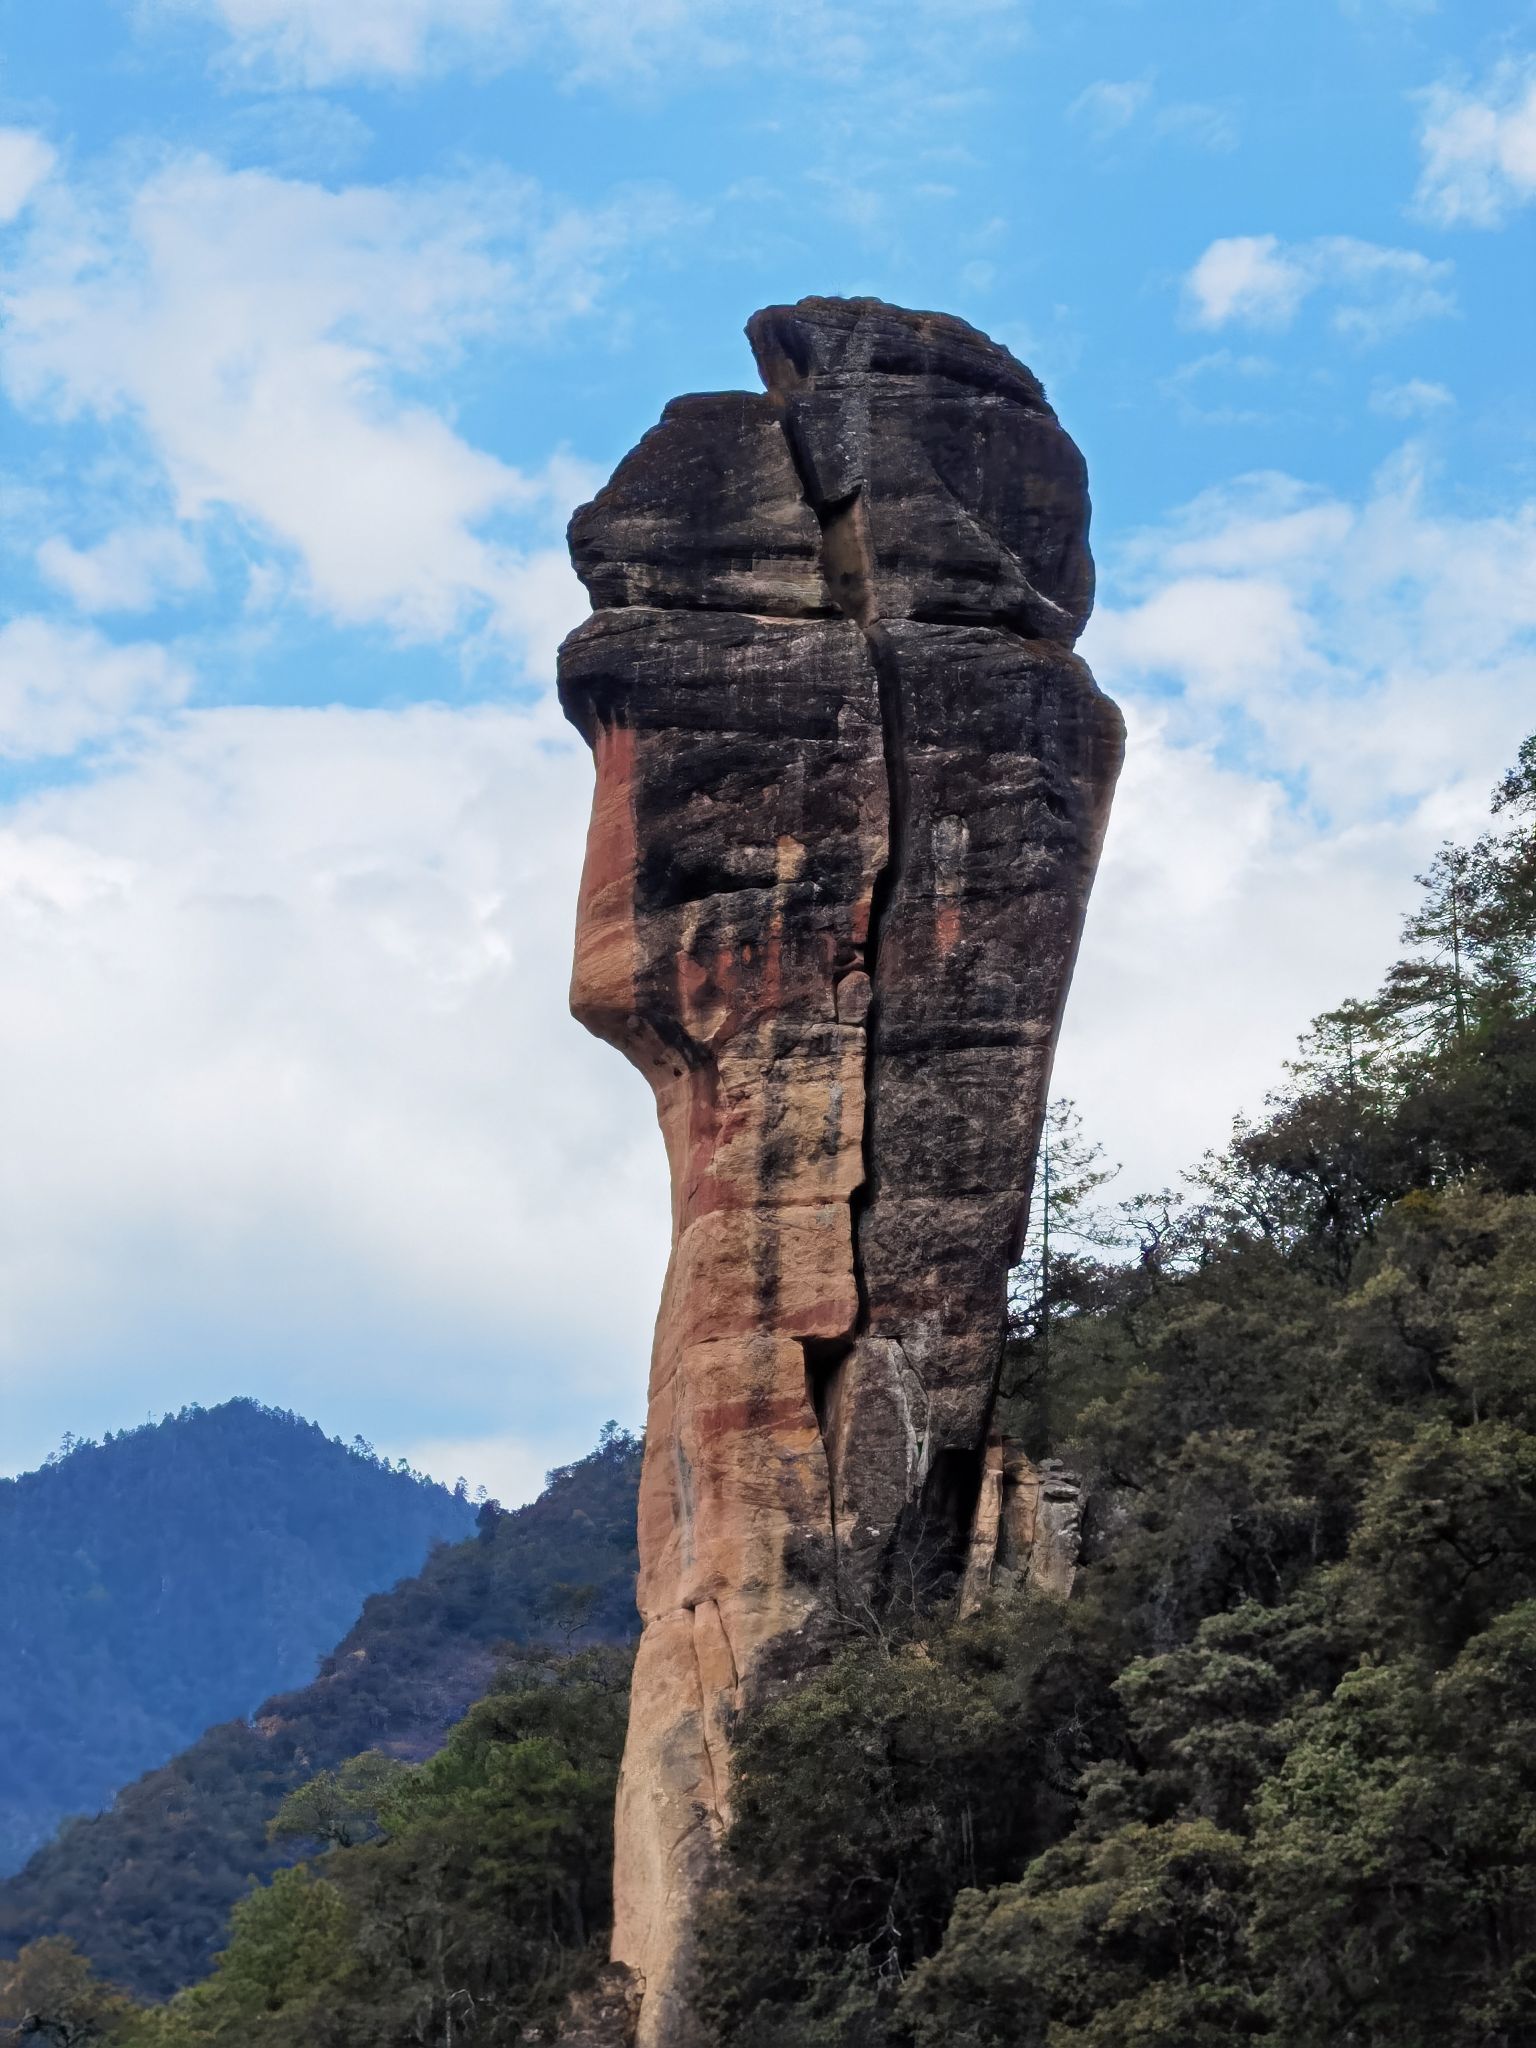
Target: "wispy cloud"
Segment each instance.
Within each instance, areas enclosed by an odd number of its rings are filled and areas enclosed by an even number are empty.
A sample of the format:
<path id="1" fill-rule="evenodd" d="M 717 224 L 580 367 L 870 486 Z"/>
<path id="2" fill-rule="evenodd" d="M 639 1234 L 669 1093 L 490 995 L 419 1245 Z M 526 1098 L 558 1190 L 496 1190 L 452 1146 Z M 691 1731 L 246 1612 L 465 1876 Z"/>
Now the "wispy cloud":
<path id="1" fill-rule="evenodd" d="M 1412 378 L 1398 383 L 1378 384 L 1371 392 L 1369 402 L 1372 410 L 1386 417 L 1399 420 L 1427 419 L 1454 409 L 1456 402 L 1453 394 L 1445 385 L 1430 380 Z"/>
<path id="2" fill-rule="evenodd" d="M 277 564 L 306 603 L 339 622 L 383 624 L 405 638 L 437 638 L 487 626 L 545 664 L 555 615 L 581 609 L 556 533 L 565 509 L 589 480 L 566 459 L 526 472 L 467 441 L 421 393 L 475 339 L 510 328 L 537 341 L 592 310 L 638 244 L 667 230 L 677 211 L 665 194 L 638 191 L 590 209 L 561 204 L 530 181 L 495 172 L 449 184 L 333 189 L 260 171 L 232 171 L 202 156 L 179 158 L 128 188 L 86 193 L 51 186 L 6 278 L 0 376 L 12 399 L 41 418 L 130 422 L 186 530 L 221 512 L 236 515 L 256 556 Z M 90 609 L 141 600 L 156 576 L 186 572 L 185 540 L 121 534 L 90 550 L 57 537 L 41 551 L 44 572 Z"/>
<path id="3" fill-rule="evenodd" d="M 1536 58 L 1500 62 L 1475 89 L 1442 82 L 1422 96 L 1424 113 L 1420 139 L 1424 159 L 1415 202 L 1422 216 L 1443 226 L 1465 225 L 1487 228 L 1499 226 L 1511 211 L 1536 199 Z"/>
<path id="4" fill-rule="evenodd" d="M 1135 542 L 1120 564 L 1120 585 L 1141 594 L 1100 611 L 1091 629 L 1096 662 L 1138 690 L 1159 686 L 1190 723 L 1175 730 L 1216 734 L 1261 772 L 1304 779 L 1312 804 L 1339 821 L 1364 817 L 1472 771 L 1536 703 L 1536 501 L 1501 516 L 1454 516 L 1432 508 L 1419 458 L 1405 453 L 1384 469 L 1369 497 L 1358 503 L 1267 473 L 1200 497 L 1169 525 Z"/>
<path id="5" fill-rule="evenodd" d="M 1201 101 L 1179 101 L 1161 107 L 1155 115 L 1155 126 L 1159 134 L 1180 139 L 1212 152 L 1225 152 L 1236 148 L 1239 138 L 1237 115 L 1228 107 Z"/>
<path id="6" fill-rule="evenodd" d="M 1129 126 L 1152 98 L 1152 82 L 1145 78 L 1121 81 L 1101 80 L 1093 82 L 1070 103 L 1067 110 L 1068 116 L 1084 125 L 1097 139 L 1105 140 L 1119 133 Z"/>
<path id="7" fill-rule="evenodd" d="M 161 714 L 184 703 L 193 685 L 190 670 L 159 644 L 117 645 L 91 629 L 64 625 L 38 616 L 21 616 L 0 625 L 0 759 L 27 760 L 72 755 L 85 745 L 113 737 L 138 718 Z"/>
<path id="8" fill-rule="evenodd" d="M 253 84 L 316 87 L 347 81 L 403 83 L 458 64 L 493 70 L 530 62 L 544 63 L 572 83 L 611 83 L 754 64 L 787 65 L 802 73 L 844 77 L 886 67 L 891 51 L 931 49 L 937 40 L 972 51 L 1010 32 L 1021 11 L 1018 0 L 873 0 L 854 10 L 828 0 L 785 0 L 766 12 L 752 0 L 344 0 L 143 0 L 145 20 L 178 14 L 200 16 L 222 32 L 225 69 Z"/>
<path id="9" fill-rule="evenodd" d="M 184 530 L 170 525 L 137 524 L 119 527 L 91 546 L 79 548 L 58 534 L 45 539 L 37 549 L 38 567 L 49 582 L 69 596 L 79 610 L 89 613 L 142 611 L 151 607 L 165 594 L 193 589 L 205 582 L 207 574 L 202 555 Z"/>
<path id="10" fill-rule="evenodd" d="M 1236 402 L 1228 394 L 1238 388 L 1250 394 L 1276 377 L 1279 366 L 1272 357 L 1253 353 L 1240 353 L 1224 346 L 1190 360 L 1161 380 L 1160 389 L 1177 405 L 1182 416 L 1194 424 L 1227 426 L 1254 422 L 1270 417 L 1270 410 L 1248 401 Z"/>
<path id="11" fill-rule="evenodd" d="M 1153 135 L 1182 140 L 1209 151 L 1225 151 L 1235 147 L 1238 137 L 1237 119 L 1231 108 L 1200 101 L 1158 102 L 1151 77 L 1124 80 L 1099 79 L 1084 89 L 1067 107 L 1067 117 L 1086 129 L 1097 144 L 1108 144 L 1140 123 Z"/>
<path id="12" fill-rule="evenodd" d="M 1452 265 L 1412 250 L 1386 247 L 1350 237 L 1333 236 L 1286 244 L 1273 234 L 1224 237 L 1210 244 L 1185 277 L 1186 306 L 1195 325 L 1213 329 L 1234 325 L 1273 330 L 1288 327 L 1306 300 L 1321 293 L 1333 300 L 1331 324 L 1338 333 L 1366 345 L 1417 321 L 1447 315 L 1456 307 L 1451 285 Z"/>
<path id="13" fill-rule="evenodd" d="M 0 127 L 0 225 L 8 224 L 17 218 L 42 182 L 49 176 L 57 161 L 56 152 L 43 136 L 35 131 L 11 127 Z"/>

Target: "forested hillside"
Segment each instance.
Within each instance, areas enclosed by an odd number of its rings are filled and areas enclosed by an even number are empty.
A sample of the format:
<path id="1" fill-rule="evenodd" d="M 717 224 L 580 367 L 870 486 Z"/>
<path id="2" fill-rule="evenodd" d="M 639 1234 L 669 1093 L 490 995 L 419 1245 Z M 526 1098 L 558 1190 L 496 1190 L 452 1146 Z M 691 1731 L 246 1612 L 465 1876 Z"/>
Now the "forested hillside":
<path id="1" fill-rule="evenodd" d="M 1318 1019 L 1262 1121 L 1241 1125 L 1188 1189 L 1095 1211 L 1094 1162 L 1080 1143 L 1057 1181 L 1056 1256 L 1025 1277 L 1003 1418 L 1033 1453 L 1067 1459 L 1088 1488 L 1087 1564 L 1067 1605 L 999 1606 L 961 1624 L 938 1608 L 852 1642 L 821 1679 L 745 1731 L 728 1884 L 715 1906 L 702 1972 L 718 2042 L 746 2048 L 1131 2048 L 1527 2048 L 1536 2038 L 1536 738 L 1497 792 L 1495 830 L 1436 858 L 1405 928 L 1408 950 L 1378 993 Z"/>
<path id="2" fill-rule="evenodd" d="M 908 1575 L 913 1598 L 855 1618 L 827 1668 L 741 1728 L 734 1823 L 700 1958 L 699 1988 L 715 2048 L 1488 2048 L 1536 2042 L 1536 739 L 1499 791 L 1495 830 L 1436 859 L 1384 989 L 1318 1020 L 1265 1114 L 1199 1167 L 1188 1190 L 1102 1207 L 1091 1156 L 1058 1115 L 1053 1249 L 1023 1275 L 1002 1418 L 1033 1454 L 1069 1460 L 1089 1496 L 1085 1559 L 1070 1600 L 1005 1598 L 960 1621 L 948 1585 Z M 64 1944 L 35 1943 L 0 1986 L 0 2022 L 31 2012 L 49 2039 L 130 2048 L 500 2048 L 552 2036 L 561 2000 L 598 1972 L 623 1685 L 613 1653 L 516 1659 L 435 1758 L 416 1765 L 366 1753 L 295 1788 L 276 1823 L 309 1857 L 239 1903 L 215 1973 L 165 2005 L 145 2010 L 103 1985 Z"/>
<path id="3" fill-rule="evenodd" d="M 473 1524 L 474 1504 L 419 1475 L 393 1467 L 359 1443 L 348 1447 L 297 1417 L 239 1399 L 212 1409 L 192 1408 L 98 1442 L 69 1440 L 42 1469 L 0 1485 L 0 1872 L 9 1871 L 69 1813 L 96 1811 L 127 1781 L 176 1752 L 213 1722 L 246 1712 L 268 1692 L 303 1681 L 354 1617 L 364 1596 L 419 1568 L 433 1542 L 462 1536 Z"/>
<path id="4" fill-rule="evenodd" d="M 286 1795 L 313 1773 L 372 1748 L 403 1759 L 426 1756 L 492 1679 L 498 1646 L 542 1638 L 621 1641 L 634 1631 L 634 1530 L 639 1444 L 610 1425 L 592 1455 L 554 1473 L 537 1501 L 510 1513 L 482 1507 L 474 1536 L 434 1552 L 418 1575 L 373 1598 L 307 1687 L 267 1700 L 252 1717 L 215 1726 L 172 1761 L 128 1786 L 102 1816 L 73 1822 L 0 1890 L 0 1955 L 42 1935 L 72 1937 L 106 1975 L 145 1996 L 164 1996 L 210 1967 L 231 1907 L 254 1877 L 266 1878 L 298 1849 L 268 1843 L 267 1826 Z"/>

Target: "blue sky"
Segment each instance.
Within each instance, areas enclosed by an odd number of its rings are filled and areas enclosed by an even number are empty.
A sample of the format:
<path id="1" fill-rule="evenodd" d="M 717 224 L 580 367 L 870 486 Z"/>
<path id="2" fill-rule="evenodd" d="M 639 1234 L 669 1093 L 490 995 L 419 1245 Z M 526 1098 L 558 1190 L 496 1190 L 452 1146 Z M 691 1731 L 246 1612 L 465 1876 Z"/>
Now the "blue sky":
<path id="1" fill-rule="evenodd" d="M 0 550 L 0 1470 L 182 1401 L 251 1392 L 515 1498 L 612 1415 L 637 1422 L 664 1236 L 662 1161 L 643 1085 L 564 1017 L 571 916 L 590 770 L 549 701 L 554 645 L 585 608 L 562 554 L 564 518 L 676 393 L 751 381 L 741 324 L 757 305 L 811 291 L 864 292 L 963 313 L 1036 369 L 1090 460 L 1102 598 L 1084 650 L 1128 710 L 1133 741 L 1057 1072 L 1135 1186 L 1168 1181 L 1261 1095 L 1305 1019 L 1380 972 L 1416 869 L 1443 835 L 1475 826 L 1492 779 L 1536 717 L 1536 260 L 1536 8 L 1401 0 L 1082 0 L 853 0 L 625 0 L 6 0 L 0 84 Z"/>

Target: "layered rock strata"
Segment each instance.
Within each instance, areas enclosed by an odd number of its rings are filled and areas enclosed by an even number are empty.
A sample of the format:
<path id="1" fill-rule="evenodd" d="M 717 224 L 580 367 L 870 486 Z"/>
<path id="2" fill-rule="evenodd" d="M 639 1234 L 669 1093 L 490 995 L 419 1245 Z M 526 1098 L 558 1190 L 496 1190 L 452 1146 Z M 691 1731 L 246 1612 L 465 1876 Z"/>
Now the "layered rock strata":
<path id="1" fill-rule="evenodd" d="M 614 1956 L 637 1973 L 642 2048 L 679 2048 L 693 2039 L 687 1986 L 692 1915 L 728 1815 L 731 1725 L 743 1707 L 806 1668 L 838 1633 L 934 1586 L 1022 1568 L 1022 1491 L 987 1445 L 1005 1324 L 1006 1277 L 1022 1238 L 1054 1042 L 1123 745 L 1120 718 L 1071 649 L 1092 604 L 1085 467 L 1029 370 L 963 322 L 862 300 L 811 300 L 757 314 L 748 330 L 766 390 L 677 399 L 571 526 L 571 553 L 596 609 L 561 649 L 561 700 L 595 752 L 596 785 L 579 909 L 572 1009 L 651 1080 L 671 1166 L 674 1242 L 655 1338 L 640 1516 L 642 1637 L 619 1801 Z"/>

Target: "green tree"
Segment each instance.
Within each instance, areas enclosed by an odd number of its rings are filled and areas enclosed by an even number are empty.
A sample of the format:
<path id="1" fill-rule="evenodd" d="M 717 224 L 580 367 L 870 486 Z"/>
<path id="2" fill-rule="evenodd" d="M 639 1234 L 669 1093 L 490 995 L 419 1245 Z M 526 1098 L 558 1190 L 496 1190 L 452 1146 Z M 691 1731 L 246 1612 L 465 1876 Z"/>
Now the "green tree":
<path id="1" fill-rule="evenodd" d="M 1479 938 L 1487 912 L 1485 876 L 1473 851 L 1448 843 L 1439 848 L 1427 872 L 1416 878 L 1423 893 L 1419 906 L 1404 922 L 1402 936 L 1416 951 L 1390 968 L 1382 993 L 1382 1006 L 1400 1044 L 1441 1049 L 1464 1042 L 1472 1026 L 1478 989 L 1478 968 L 1484 947 Z"/>
<path id="2" fill-rule="evenodd" d="M 268 1825 L 290 1792 L 362 1752 L 382 1748 L 418 1756 L 430 1751 L 483 1690 L 498 1649 L 548 1635 L 547 1592 L 553 1583 L 597 1585 L 585 1639 L 617 1644 L 634 1634 L 635 1505 L 640 1440 L 610 1426 L 593 1453 L 553 1472 L 540 1498 L 496 1519 L 488 1536 L 434 1549 L 419 1573 L 372 1597 L 312 1682 L 263 1704 L 252 1718 L 220 1723 L 170 1761 L 124 1789 L 108 1811 L 71 1824 L 0 1890 L 0 1955 L 44 1934 L 67 1934 L 103 1975 L 145 1998 L 163 1998 L 212 1969 L 234 1903 L 258 1880 L 307 1851 L 302 1834 L 268 1840 Z M 24 1685 L 18 1694 L 0 1686 L 0 1747 L 10 1743 L 18 1777 L 24 1776 L 41 1716 Z M 252 1442 L 241 1415 L 211 1411 L 202 1424 L 225 1449 L 219 1482 L 227 1493 Z M 413 1485 L 347 1456 L 342 1469 L 366 1485 L 413 1497 Z M 157 1497 L 152 1480 L 169 1435 L 128 1441 L 151 1461 L 139 1468 L 149 1502 Z M 300 1432 L 326 1471 L 338 1455 L 319 1433 Z M 271 1572 L 270 1545 L 253 1543 L 241 1569 Z M 286 1458 L 291 1425 L 269 1430 L 270 1455 Z M 331 1485 L 337 1512 L 353 1514 L 348 1494 Z M 122 1709 L 115 1691 L 99 1710 L 110 1719 Z M 0 1481 L 0 1525 L 5 1522 L 8 1481 Z M 12 1561 L 21 1576 L 29 1552 L 25 1544 Z M 217 1606 L 217 1591 L 204 1588 L 205 1603 Z"/>
<path id="3" fill-rule="evenodd" d="M 356 1911 L 340 1890 L 306 1865 L 280 1871 L 236 1906 L 231 1917 L 229 1942 L 211 1978 L 181 1995 L 157 2020 L 143 2048 L 316 2048 L 347 2040 L 346 2020 L 362 1988 Z"/>
<path id="4" fill-rule="evenodd" d="M 596 1973 L 608 1924 L 613 1801 L 627 1705 L 628 1653 L 596 1648 L 570 1657 L 526 1651 L 423 1765 L 382 1767 L 386 1760 L 366 1755 L 291 1795 L 279 1818 L 305 1836 L 330 1834 L 333 1846 L 313 1863 L 282 1871 L 238 1905 L 214 1973 L 150 2017 L 136 2048 L 380 2048 L 380 2044 L 431 2044 L 431 2048 L 499 2048 L 543 2037 L 570 1993 Z"/>
<path id="5" fill-rule="evenodd" d="M 1347 1675 L 1330 1700 L 1300 1718 L 1289 1755 L 1259 1795 L 1253 1847 L 1253 1951 L 1278 2039 L 1298 2047 L 1317 2040 L 1351 2040 L 1394 2048 L 1520 2048 L 1536 2026 L 1536 1605 L 1524 1601 L 1467 1644 L 1448 1671 L 1434 1678 L 1410 1658 L 1364 1667 Z"/>
<path id="6" fill-rule="evenodd" d="M 1222 2048 L 1267 2031 L 1246 1963 L 1247 1859 L 1244 1843 L 1200 1818 L 1153 1825 L 1132 1822 L 1099 1841 L 1076 1839 L 1046 1853 L 1019 1884 L 960 1895 L 942 1950 L 916 1973 L 902 2003 L 916 2048 Z"/>
<path id="7" fill-rule="evenodd" d="M 1015 1336 L 1037 1339 L 1043 1347 L 1047 1344 L 1050 1313 L 1061 1265 L 1091 1248 L 1104 1248 L 1118 1236 L 1112 1218 L 1095 1200 L 1100 1190 L 1116 1177 L 1120 1168 L 1106 1159 L 1103 1146 L 1087 1137 L 1076 1105 L 1067 1097 L 1057 1097 L 1048 1103 L 1040 1139 L 1036 1180 L 1024 1249 L 1010 1282 L 1011 1327 Z"/>
<path id="8" fill-rule="evenodd" d="M 66 1939 L 47 1936 L 30 1944 L 10 1963 L 0 1963 L 0 2036 L 12 2035 L 38 2044 L 38 2048 L 113 2048 L 127 2039 L 127 2030 L 138 2009 L 126 1995 L 99 1981 L 80 1952 Z"/>
<path id="9" fill-rule="evenodd" d="M 312 1842 L 325 1849 L 352 1847 L 377 1834 L 379 1811 L 405 1764 L 372 1750 L 347 1760 L 339 1769 L 322 1771 L 291 1791 L 283 1800 L 267 1829 L 269 1840 Z"/>

